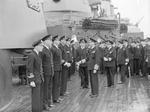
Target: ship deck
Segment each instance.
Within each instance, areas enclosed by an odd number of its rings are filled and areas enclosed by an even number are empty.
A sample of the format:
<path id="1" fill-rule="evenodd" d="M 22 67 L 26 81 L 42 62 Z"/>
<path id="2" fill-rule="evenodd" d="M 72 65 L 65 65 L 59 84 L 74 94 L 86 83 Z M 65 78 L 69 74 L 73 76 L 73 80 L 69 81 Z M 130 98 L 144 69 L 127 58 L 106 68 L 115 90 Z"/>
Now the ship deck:
<path id="1" fill-rule="evenodd" d="M 90 89 L 81 89 L 80 86 L 80 79 L 77 73 L 76 75 L 72 76 L 71 81 L 68 82 L 68 90 L 70 93 L 68 96 L 64 97 L 64 99 L 61 104 L 56 104 L 55 107 L 49 112 L 150 112 L 150 81 L 149 81 L 145 78 L 138 77 L 136 76 L 131 78 L 127 80 L 125 84 L 119 84 L 115 83 L 115 86 L 110 88 L 106 87 L 107 82 L 106 77 L 105 75 L 99 75 L 99 96 L 95 98 L 91 98 L 89 97 L 90 91 Z M 13 90 L 13 103 L 4 111 L 7 112 L 31 112 L 31 100 L 30 95 L 31 97 L 31 91 L 30 87 L 26 86 L 15 86 Z M 115 79 L 116 81 L 116 76 Z M 45 112 L 47 111 L 42 111 Z"/>

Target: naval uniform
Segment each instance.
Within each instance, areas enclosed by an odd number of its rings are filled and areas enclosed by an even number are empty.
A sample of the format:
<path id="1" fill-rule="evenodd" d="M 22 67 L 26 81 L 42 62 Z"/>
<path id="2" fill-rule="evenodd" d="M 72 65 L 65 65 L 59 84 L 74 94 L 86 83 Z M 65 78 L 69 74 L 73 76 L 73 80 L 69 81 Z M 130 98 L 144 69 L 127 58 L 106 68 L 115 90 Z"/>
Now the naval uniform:
<path id="1" fill-rule="evenodd" d="M 147 45 L 145 51 L 145 60 L 147 64 L 147 71 L 145 71 L 149 74 L 147 75 L 150 75 L 150 45 Z"/>
<path id="2" fill-rule="evenodd" d="M 130 67 L 130 71 L 132 77 L 133 75 L 133 62 L 134 54 L 134 50 L 132 46 L 130 45 L 128 45 L 126 49 L 127 53 L 127 57 L 129 60 L 129 65 L 128 66 Z M 126 71 L 126 72 L 128 75 L 129 77 L 129 72 L 127 68 Z"/>
<path id="3" fill-rule="evenodd" d="M 140 49 L 141 47 L 141 52 L 140 65 L 141 72 L 144 77 L 145 75 L 145 66 L 146 68 L 145 63 L 146 65 L 145 60 L 145 46 L 142 46 L 141 44 Z"/>
<path id="4" fill-rule="evenodd" d="M 52 91 L 52 78 L 54 74 L 53 67 L 53 59 L 51 50 L 46 46 L 43 47 L 42 56 L 42 65 L 43 69 L 44 81 L 44 95 L 43 93 L 44 97 L 44 106 L 46 106 L 51 105 Z"/>
<path id="5" fill-rule="evenodd" d="M 31 96 L 32 100 L 32 112 L 42 112 L 43 108 L 43 86 L 44 78 L 42 72 L 42 61 L 40 56 L 34 51 L 28 56 L 28 61 L 27 65 L 28 69 L 28 73 L 31 74 L 31 73 L 35 76 L 31 79 L 29 79 L 29 84 L 30 82 L 30 81 L 34 81 L 36 86 L 37 87 L 32 87 L 32 92 Z"/>
<path id="6" fill-rule="evenodd" d="M 62 96 L 66 93 L 67 89 L 67 81 L 69 73 L 69 68 L 70 68 L 68 65 L 67 67 L 66 63 L 70 63 L 70 65 L 71 67 L 71 60 L 73 59 L 69 59 L 72 57 L 70 57 L 70 53 L 71 53 L 67 46 L 65 45 L 60 44 L 59 48 L 61 49 L 62 55 L 62 60 L 64 60 L 63 64 L 62 65 L 61 80 L 61 84 L 60 95 Z"/>
<path id="7" fill-rule="evenodd" d="M 75 70 L 75 66 L 76 68 L 75 63 L 76 54 L 76 50 L 73 44 L 71 47 L 72 57 L 73 61 L 71 65 L 71 74 L 73 75 L 74 74 L 76 69 Z"/>
<path id="8" fill-rule="evenodd" d="M 67 55 L 67 59 L 69 63 L 71 63 L 72 66 L 73 59 L 71 47 L 72 46 L 68 45 L 70 46 L 66 45 Z M 71 75 L 74 73 L 71 71 L 72 69 L 70 65 L 68 72 L 68 80 L 72 79 L 71 78 Z"/>
<path id="9" fill-rule="evenodd" d="M 104 54 L 104 58 L 109 59 L 107 60 L 108 61 L 104 60 L 104 64 L 107 77 L 107 83 L 109 88 L 110 86 L 114 85 L 114 69 L 116 65 L 115 64 L 116 53 L 113 47 L 109 48 L 111 49 L 107 48 L 105 49 Z"/>
<path id="10" fill-rule="evenodd" d="M 101 74 L 104 74 L 104 62 L 103 58 L 104 52 L 104 48 L 100 47 L 99 48 L 100 55 L 99 53 L 100 60 L 99 63 L 100 61 L 99 66 L 100 68 L 99 69 Z"/>
<path id="11" fill-rule="evenodd" d="M 140 62 L 141 54 L 141 50 L 139 46 L 137 46 L 133 48 L 134 50 L 133 49 L 134 53 L 134 57 L 133 64 L 133 68 L 134 74 L 139 75 L 140 69 L 139 71 L 140 67 Z"/>
<path id="12" fill-rule="evenodd" d="M 91 94 L 94 95 L 98 95 L 98 90 L 99 92 L 98 87 L 99 89 L 98 76 L 98 69 L 96 73 L 93 73 L 94 69 L 94 66 L 97 64 L 99 67 L 100 59 L 102 58 L 99 57 L 100 53 L 98 47 L 93 47 L 95 48 L 89 48 L 88 52 L 88 56 L 86 57 L 88 57 L 87 62 L 88 69 L 88 73 L 90 77 L 91 90 Z"/>
<path id="13" fill-rule="evenodd" d="M 144 54 L 142 56 L 142 58 L 141 62 L 142 60 L 141 65 L 142 69 L 141 69 L 143 76 L 146 76 L 147 72 L 147 68 L 146 55 L 146 46 L 142 46 L 141 54 Z"/>
<path id="14" fill-rule="evenodd" d="M 52 52 L 53 57 L 54 71 L 53 82 L 52 93 L 53 101 L 56 102 L 57 102 L 60 96 L 60 90 L 61 78 L 62 64 L 62 52 L 61 51 L 57 46 L 53 45 L 52 46 L 51 50 Z"/>
<path id="15" fill-rule="evenodd" d="M 125 82 L 125 74 L 126 70 L 127 66 L 126 68 L 127 62 L 126 61 L 127 57 L 126 48 L 124 47 L 120 48 L 118 48 L 117 53 L 117 66 L 119 67 L 119 71 L 121 76 L 121 82 Z"/>
<path id="16" fill-rule="evenodd" d="M 81 78 L 81 87 L 84 88 L 88 88 L 89 84 L 89 80 L 87 68 L 87 63 L 85 62 L 86 63 L 81 63 L 79 66 L 79 75 Z M 77 62 L 78 62 L 84 59 L 87 60 L 87 53 L 88 51 L 86 47 L 84 48 L 79 47 L 77 50 L 77 57 L 76 58 Z"/>

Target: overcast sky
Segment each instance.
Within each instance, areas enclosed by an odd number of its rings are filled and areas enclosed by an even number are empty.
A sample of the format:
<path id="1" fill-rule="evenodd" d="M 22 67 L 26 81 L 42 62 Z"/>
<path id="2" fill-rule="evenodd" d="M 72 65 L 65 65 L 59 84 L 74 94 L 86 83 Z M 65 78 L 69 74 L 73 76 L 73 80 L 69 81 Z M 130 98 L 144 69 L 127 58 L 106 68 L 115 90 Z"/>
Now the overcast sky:
<path id="1" fill-rule="evenodd" d="M 143 17 L 144 17 L 140 23 L 139 26 L 146 36 L 150 36 L 150 0 L 112 0 L 112 4 L 119 9 L 115 9 L 115 12 L 119 12 L 121 13 L 121 17 L 125 17 L 129 18 L 132 23 L 136 23 L 137 22 Z"/>

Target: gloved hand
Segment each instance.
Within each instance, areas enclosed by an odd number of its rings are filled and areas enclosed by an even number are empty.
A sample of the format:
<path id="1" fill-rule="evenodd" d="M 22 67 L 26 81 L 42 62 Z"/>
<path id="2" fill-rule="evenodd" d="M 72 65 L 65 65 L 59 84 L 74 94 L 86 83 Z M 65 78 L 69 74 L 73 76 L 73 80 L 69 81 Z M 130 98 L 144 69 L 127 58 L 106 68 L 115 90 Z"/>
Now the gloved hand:
<path id="1" fill-rule="evenodd" d="M 148 62 L 148 58 L 147 57 L 145 61 Z"/>
<path id="2" fill-rule="evenodd" d="M 104 56 L 104 61 L 108 61 L 109 60 L 105 57 Z"/>
<path id="3" fill-rule="evenodd" d="M 112 58 L 108 58 L 109 61 L 112 61 Z"/>
<path id="4" fill-rule="evenodd" d="M 93 70 L 94 75 L 97 71 L 98 70 Z"/>
<path id="5" fill-rule="evenodd" d="M 36 87 L 36 85 L 34 81 L 31 81 L 30 84 L 31 87 Z"/>
<path id="6" fill-rule="evenodd" d="M 99 69 L 99 65 L 97 64 L 94 65 L 94 70 L 98 70 Z"/>
<path id="7" fill-rule="evenodd" d="M 87 60 L 83 59 L 82 58 L 81 63 L 85 63 L 86 61 Z"/>
<path id="8" fill-rule="evenodd" d="M 68 63 L 68 67 L 72 66 L 71 65 L 71 63 Z"/>

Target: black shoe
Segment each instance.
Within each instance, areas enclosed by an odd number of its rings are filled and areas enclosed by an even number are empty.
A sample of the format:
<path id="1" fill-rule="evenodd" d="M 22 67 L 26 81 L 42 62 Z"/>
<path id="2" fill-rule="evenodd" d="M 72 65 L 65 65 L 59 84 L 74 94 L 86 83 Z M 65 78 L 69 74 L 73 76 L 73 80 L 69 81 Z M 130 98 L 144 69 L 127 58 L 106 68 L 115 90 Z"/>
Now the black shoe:
<path id="1" fill-rule="evenodd" d="M 114 86 L 113 82 L 112 84 L 110 84 L 106 87 L 114 87 Z"/>
<path id="2" fill-rule="evenodd" d="M 88 89 L 90 88 L 87 86 L 83 86 L 83 88 Z"/>
<path id="3" fill-rule="evenodd" d="M 68 96 L 70 93 L 69 92 L 65 92 L 64 95 L 64 96 Z"/>
<path id="4" fill-rule="evenodd" d="M 86 86 L 85 88 L 88 89 L 90 88 Z"/>
<path id="5" fill-rule="evenodd" d="M 60 96 L 64 96 L 65 95 L 61 93 Z"/>
<path id="6" fill-rule="evenodd" d="M 123 84 L 123 81 L 119 81 L 121 82 L 118 82 L 118 84 Z"/>
<path id="7" fill-rule="evenodd" d="M 111 85 L 112 88 L 114 88 L 114 85 Z"/>
<path id="8" fill-rule="evenodd" d="M 47 105 L 46 104 L 43 108 L 43 110 L 50 111 L 52 109 Z"/>
<path id="9" fill-rule="evenodd" d="M 111 87 L 111 85 L 106 86 L 109 87 Z"/>
<path id="10" fill-rule="evenodd" d="M 114 86 L 114 83 L 112 83 L 111 86 Z"/>
<path id="11" fill-rule="evenodd" d="M 61 103 L 59 100 L 55 100 L 52 102 L 57 103 Z"/>
<path id="12" fill-rule="evenodd" d="M 55 107 L 55 105 L 51 104 L 48 106 L 51 108 Z"/>
<path id="13" fill-rule="evenodd" d="M 59 100 L 60 102 L 64 100 L 62 98 L 58 98 L 58 102 Z"/>
<path id="14" fill-rule="evenodd" d="M 88 95 L 90 96 L 94 95 L 92 94 Z"/>
<path id="15" fill-rule="evenodd" d="M 91 94 L 90 97 L 93 98 L 98 97 L 98 95 L 96 93 L 95 95 Z"/>

